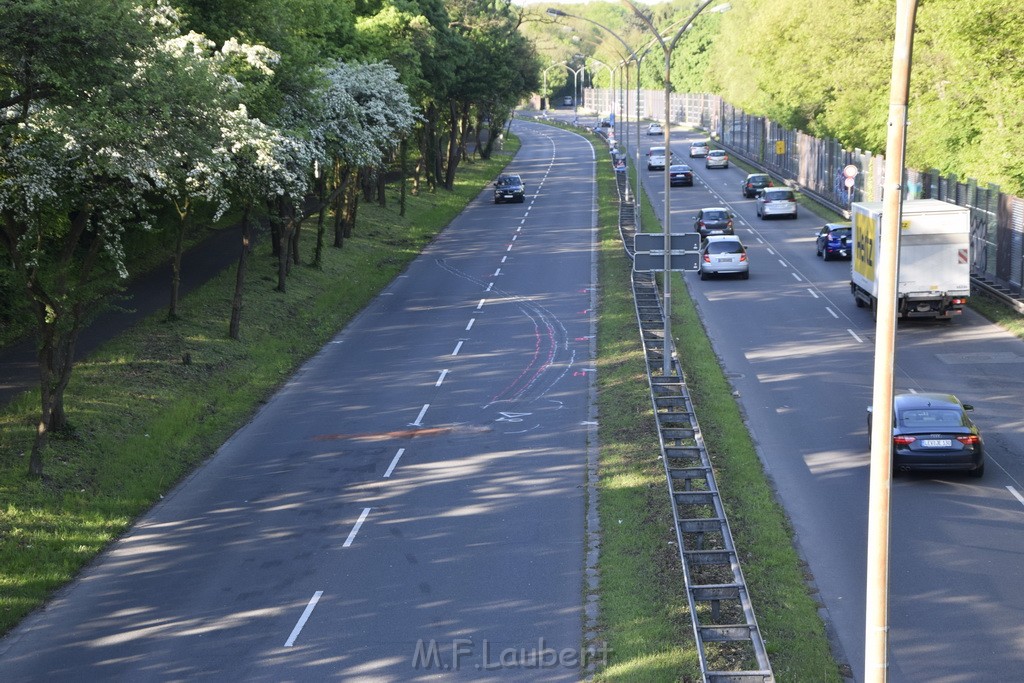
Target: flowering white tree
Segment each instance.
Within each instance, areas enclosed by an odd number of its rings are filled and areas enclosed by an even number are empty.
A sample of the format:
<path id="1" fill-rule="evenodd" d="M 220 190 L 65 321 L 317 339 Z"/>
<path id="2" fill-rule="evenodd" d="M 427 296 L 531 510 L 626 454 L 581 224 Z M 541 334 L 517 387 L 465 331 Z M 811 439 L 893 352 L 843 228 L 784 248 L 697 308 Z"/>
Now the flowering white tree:
<path id="1" fill-rule="evenodd" d="M 29 462 L 30 475 L 43 474 L 43 456 L 51 431 L 66 426 L 63 395 L 71 376 L 75 347 L 80 329 L 126 277 L 125 232 L 150 229 L 146 200 L 156 193 L 204 192 L 211 197 L 217 193 L 197 176 L 204 175 L 201 155 L 189 136 L 219 136 L 220 127 L 211 112 L 227 83 L 194 57 L 201 40 L 196 36 L 175 36 L 176 13 L 161 0 L 146 8 L 125 0 L 84 3 L 59 0 L 43 3 L 5 3 L 0 30 L 0 158 L 0 246 L 6 251 L 36 317 L 42 412 Z"/>
<path id="2" fill-rule="evenodd" d="M 335 62 L 324 71 L 324 86 L 320 93 L 320 105 L 312 120 L 312 138 L 320 154 L 332 168 L 334 189 L 328 198 L 321 189 L 321 218 L 317 249 L 317 264 L 322 243 L 323 208 L 330 203 L 335 203 L 335 246 L 340 246 L 351 231 L 351 219 L 358 196 L 352 178 L 362 168 L 376 169 L 382 167 L 389 153 L 407 136 L 418 119 L 417 111 L 395 69 L 386 63 L 354 64 Z"/>
<path id="3" fill-rule="evenodd" d="M 301 219 L 301 203 L 308 189 L 309 170 L 312 166 L 312 147 L 302 139 L 288 135 L 250 116 L 243 104 L 236 109 L 226 114 L 222 129 L 222 143 L 214 152 L 218 159 L 216 166 L 222 174 L 221 182 L 230 189 L 232 198 L 242 209 L 242 238 L 229 326 L 229 337 L 239 340 L 244 287 L 249 253 L 252 245 L 252 220 L 255 207 L 269 200 L 282 200 L 293 221 Z"/>

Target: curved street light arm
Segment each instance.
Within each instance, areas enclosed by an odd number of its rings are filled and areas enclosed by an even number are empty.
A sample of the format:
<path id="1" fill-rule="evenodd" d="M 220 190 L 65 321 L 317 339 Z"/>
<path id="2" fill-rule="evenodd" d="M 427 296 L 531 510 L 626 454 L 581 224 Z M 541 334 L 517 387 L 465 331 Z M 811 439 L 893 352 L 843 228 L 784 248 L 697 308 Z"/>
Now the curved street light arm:
<path id="1" fill-rule="evenodd" d="M 601 28 L 607 32 L 622 44 L 626 51 L 634 59 L 636 59 L 635 54 L 628 44 L 612 30 L 598 22 L 588 18 L 575 15 L 553 8 L 549 8 L 545 11 L 550 15 L 558 17 L 565 17 L 583 20 L 593 24 Z M 712 0 L 706 0 L 709 2 Z"/>

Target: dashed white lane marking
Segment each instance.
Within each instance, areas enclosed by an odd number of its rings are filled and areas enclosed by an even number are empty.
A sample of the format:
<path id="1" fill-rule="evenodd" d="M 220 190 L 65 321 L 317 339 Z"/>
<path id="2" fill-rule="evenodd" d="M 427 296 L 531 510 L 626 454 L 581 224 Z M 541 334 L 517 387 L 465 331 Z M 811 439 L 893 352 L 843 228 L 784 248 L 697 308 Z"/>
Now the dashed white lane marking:
<path id="1" fill-rule="evenodd" d="M 468 323 L 465 329 L 467 331 L 469 331 L 472 327 L 475 321 L 475 318 L 471 318 Z"/>
<path id="2" fill-rule="evenodd" d="M 840 316 L 829 307 L 826 307 L 826 311 L 830 314 L 835 318 L 838 319 L 839 317 Z"/>
<path id="3" fill-rule="evenodd" d="M 778 261 L 782 267 L 786 268 L 788 265 L 784 260 L 780 259 L 778 259 Z"/>
<path id="4" fill-rule="evenodd" d="M 770 248 L 767 249 L 767 250 L 770 255 L 775 255 L 775 252 Z"/>
<path id="5" fill-rule="evenodd" d="M 506 250 L 507 252 L 511 251 L 513 245 L 509 244 Z M 513 238 L 514 240 L 514 237 Z"/>
<path id="6" fill-rule="evenodd" d="M 399 448 L 397 452 L 383 476 L 383 478 L 389 478 L 397 465 L 399 460 L 404 453 L 405 448 Z"/>
<path id="7" fill-rule="evenodd" d="M 429 403 L 423 405 L 415 421 L 408 426 L 422 426 L 422 420 L 430 404 Z"/>
<path id="8" fill-rule="evenodd" d="M 303 612 L 283 647 L 292 647 L 294 643 L 324 591 L 316 591 Z"/>
<path id="9" fill-rule="evenodd" d="M 503 264 L 505 263 L 507 259 L 507 255 L 505 256 L 503 256 L 500 262 Z"/>
<path id="10" fill-rule="evenodd" d="M 817 299 L 819 297 L 813 289 L 808 289 L 808 291 L 812 297 Z"/>
<path id="11" fill-rule="evenodd" d="M 793 277 L 799 282 L 801 282 L 803 281 L 801 277 L 796 273 L 792 273 Z"/>
<path id="12" fill-rule="evenodd" d="M 495 272 L 493 275 L 495 277 L 500 275 L 501 271 L 500 266 Z"/>
<path id="13" fill-rule="evenodd" d="M 490 292 L 492 288 L 494 283 L 492 282 L 490 282 L 485 290 L 485 292 Z"/>
<path id="14" fill-rule="evenodd" d="M 517 240 L 518 236 L 519 235 L 513 235 L 512 238 L 513 241 Z"/>
<path id="15" fill-rule="evenodd" d="M 448 369 L 443 369 L 440 374 L 440 375 L 435 384 L 435 387 L 440 387 L 443 382 L 445 378 L 449 371 Z"/>
<path id="16" fill-rule="evenodd" d="M 1018 492 L 1016 490 L 1013 486 L 1006 486 L 1007 490 L 1024 506 L 1024 497 Z"/>
<path id="17" fill-rule="evenodd" d="M 847 332 L 853 336 L 855 340 L 862 344 L 864 340 L 857 335 L 853 330 L 847 328 Z"/>
<path id="18" fill-rule="evenodd" d="M 371 508 L 364 508 L 362 512 L 343 545 L 344 548 L 350 547 L 363 523 L 371 510 Z"/>
<path id="19" fill-rule="evenodd" d="M 516 230 L 518 232 L 522 231 L 521 230 L 521 226 L 518 226 Z"/>
<path id="20" fill-rule="evenodd" d="M 456 345 L 451 355 L 454 356 L 458 355 L 459 352 L 464 342 L 460 340 Z"/>
<path id="21" fill-rule="evenodd" d="M 476 308 L 476 310 L 480 310 L 483 306 L 487 299 L 483 298 L 479 301 L 479 302 Z"/>

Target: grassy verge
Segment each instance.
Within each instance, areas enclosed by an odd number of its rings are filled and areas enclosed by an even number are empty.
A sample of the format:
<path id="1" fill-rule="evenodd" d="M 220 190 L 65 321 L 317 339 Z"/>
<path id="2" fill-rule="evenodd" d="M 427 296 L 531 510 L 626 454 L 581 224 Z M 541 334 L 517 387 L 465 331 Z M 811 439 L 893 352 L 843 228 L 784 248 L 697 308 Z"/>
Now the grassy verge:
<path id="1" fill-rule="evenodd" d="M 700 679 L 699 670 L 673 528 L 663 469 L 658 458 L 656 433 L 629 284 L 629 267 L 616 228 L 615 188 L 609 163 L 600 163 L 598 177 L 601 194 L 601 296 L 598 334 L 601 468 L 600 503 L 602 532 L 601 581 L 601 620 L 613 656 L 599 677 L 604 680 L 671 681 Z M 713 461 L 758 618 L 778 680 L 809 681 L 839 681 L 840 667 L 831 656 L 825 630 L 792 541 L 791 530 L 767 480 L 728 383 L 707 338 L 682 278 L 676 275 L 673 326 L 679 348 L 686 349 L 684 370 Z M 646 201 L 642 223 L 648 227 L 661 225 Z"/>
<path id="2" fill-rule="evenodd" d="M 173 485 L 205 459 L 252 415 L 259 405 L 405 267 L 440 230 L 449 223 L 514 154 L 519 141 L 509 139 L 505 151 L 488 161 L 462 165 L 454 191 L 409 197 L 406 217 L 399 217 L 394 193 L 387 209 L 368 203 L 361 205 L 356 235 L 340 249 L 327 248 L 322 271 L 304 265 L 292 269 L 285 295 L 276 291 L 276 262 L 265 239 L 250 261 L 240 342 L 227 340 L 229 305 L 235 276 L 233 267 L 182 301 L 180 320 L 166 323 L 162 312 L 108 344 L 76 368 L 65 398 L 72 430 L 53 438 L 45 458 L 46 478 L 32 481 L 25 474 L 38 413 L 38 391 L 26 394 L 0 413 L 0 631 L 6 632 L 73 576 Z M 310 226 L 303 236 L 304 263 L 309 260 L 315 226 Z"/>

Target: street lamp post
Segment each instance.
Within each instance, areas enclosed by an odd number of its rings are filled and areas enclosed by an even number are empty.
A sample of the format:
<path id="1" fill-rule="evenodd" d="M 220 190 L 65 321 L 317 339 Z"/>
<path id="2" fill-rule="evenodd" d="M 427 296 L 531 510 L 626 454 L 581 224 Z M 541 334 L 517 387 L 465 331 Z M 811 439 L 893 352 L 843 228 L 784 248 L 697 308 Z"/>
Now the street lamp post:
<path id="1" fill-rule="evenodd" d="M 595 63 L 603 67 L 608 70 L 610 78 L 609 85 L 609 90 L 613 93 L 612 98 L 614 104 L 614 84 L 615 72 L 618 67 L 614 69 L 603 62 L 591 56 L 590 61 Z M 613 106 L 613 110 L 616 114 L 620 113 Z M 613 137 L 617 138 L 617 132 L 613 132 Z M 618 116 L 616 116 L 616 127 L 618 124 Z M 615 130 L 613 126 L 613 131 Z M 592 76 L 593 78 L 593 71 Z"/>
<path id="2" fill-rule="evenodd" d="M 670 135 L 671 56 L 674 48 L 683 34 L 697 17 L 713 0 L 701 0 L 694 11 L 681 25 L 672 39 L 667 41 L 657 30 L 649 18 L 630 0 L 622 0 L 650 30 L 662 48 L 664 55 L 664 76 L 665 96 L 663 133 L 666 161 L 666 170 L 664 176 L 664 219 L 663 223 L 664 243 L 664 303 L 665 311 L 664 320 L 663 375 L 668 376 L 672 374 L 671 339 L 671 226 L 670 203 L 670 175 L 668 168 L 672 161 Z M 626 49 L 637 66 L 637 110 L 636 114 L 637 132 L 636 136 L 637 152 L 636 163 L 637 185 L 637 198 L 639 198 L 639 125 L 640 68 L 643 57 L 639 57 L 620 36 L 607 27 L 591 19 L 570 14 L 555 8 L 549 8 L 546 13 L 558 17 L 569 17 L 583 20 L 595 24 L 617 39 Z M 722 4 L 719 11 L 729 10 L 729 5 Z"/>
<path id="3" fill-rule="evenodd" d="M 715 0 L 702 0 L 695 10 L 679 28 L 673 38 L 668 41 L 658 32 L 649 18 L 630 0 L 621 0 L 648 27 L 662 47 L 664 58 L 664 126 L 663 130 L 666 166 L 664 177 L 664 217 L 663 222 L 664 244 L 664 319 L 663 376 L 672 375 L 671 340 L 671 249 L 670 174 L 668 168 L 672 162 L 670 121 L 671 63 L 672 52 L 682 35 L 701 11 Z"/>

